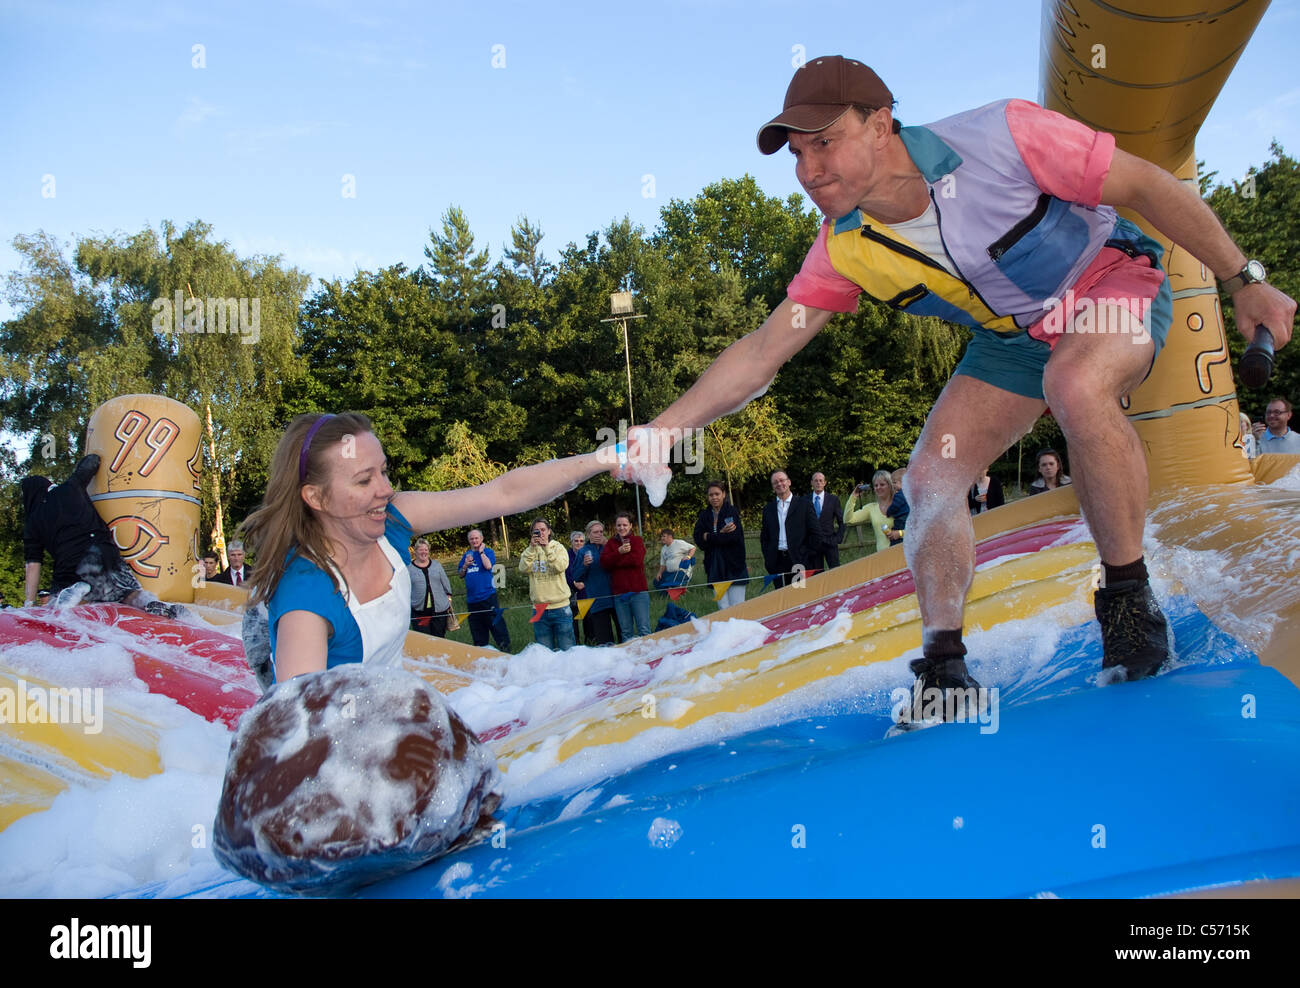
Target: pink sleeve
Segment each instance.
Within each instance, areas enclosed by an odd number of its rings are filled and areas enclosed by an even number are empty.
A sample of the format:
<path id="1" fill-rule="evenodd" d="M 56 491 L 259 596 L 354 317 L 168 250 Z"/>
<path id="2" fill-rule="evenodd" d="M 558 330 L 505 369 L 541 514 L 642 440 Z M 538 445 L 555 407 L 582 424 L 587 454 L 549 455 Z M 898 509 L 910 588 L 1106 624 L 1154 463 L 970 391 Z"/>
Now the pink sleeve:
<path id="1" fill-rule="evenodd" d="M 827 246 L 828 221 L 823 223 L 814 242 L 807 255 L 800 271 L 790 283 L 787 293 L 792 301 L 816 308 L 834 312 L 856 312 L 858 304 L 858 298 L 862 291 L 861 287 L 835 270 L 830 261 Z"/>
<path id="2" fill-rule="evenodd" d="M 1012 136 L 1037 185 L 1044 191 L 1057 198 L 1095 208 L 1100 202 L 1102 185 L 1110 167 L 1115 147 L 1113 134 L 1094 130 L 1079 122 L 1025 100 L 1011 100 L 1006 107 L 1006 119 Z"/>

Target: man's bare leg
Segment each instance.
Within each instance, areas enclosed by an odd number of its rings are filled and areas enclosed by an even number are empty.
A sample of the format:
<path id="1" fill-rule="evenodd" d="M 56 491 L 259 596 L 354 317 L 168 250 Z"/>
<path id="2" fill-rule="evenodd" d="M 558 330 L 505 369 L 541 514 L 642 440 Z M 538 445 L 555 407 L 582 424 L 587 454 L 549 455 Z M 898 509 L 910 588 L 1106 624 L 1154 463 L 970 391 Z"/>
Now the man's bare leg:
<path id="1" fill-rule="evenodd" d="M 964 604 L 973 578 L 975 554 L 972 520 L 967 505 L 967 493 L 979 474 L 1038 419 L 1045 406 L 1043 401 L 1013 394 L 963 374 L 950 380 L 932 411 L 909 463 L 903 486 L 911 509 L 904 536 L 905 554 L 916 584 L 923 629 L 922 657 L 909 664 L 915 676 L 911 710 L 899 718 L 898 731 L 935 716 L 937 702 L 943 719 L 968 719 L 982 703 L 979 685 L 967 671 L 962 633 Z M 964 713 L 957 713 L 959 696 Z"/>
<path id="2" fill-rule="evenodd" d="M 1044 391 L 1069 443 L 1071 472 L 1079 502 L 1101 556 L 1104 577 L 1095 601 L 1104 647 L 1103 667 L 1123 666 L 1128 680 L 1153 675 L 1169 654 L 1168 626 L 1149 587 L 1142 547 L 1148 479 L 1145 457 L 1137 434 L 1119 406 L 1120 398 L 1140 383 L 1150 366 L 1153 348 L 1139 321 L 1121 306 L 1097 306 L 1095 324 L 1116 332 L 1066 334 L 1057 345 L 1044 372 Z"/>
<path id="3" fill-rule="evenodd" d="M 981 472 L 1031 427 L 1046 407 L 1042 400 L 1015 395 L 967 375 L 952 377 L 931 412 L 909 462 L 903 483 L 910 510 L 904 538 L 905 554 L 917 588 L 924 633 L 961 629 L 965 600 L 973 578 L 975 552 L 972 521 L 966 501 L 968 490 Z"/>
<path id="4" fill-rule="evenodd" d="M 1097 323 L 1119 326 L 1124 332 L 1100 334 L 1066 334 L 1057 345 L 1044 371 L 1044 388 L 1049 404 L 1069 443 L 1070 476 L 1102 559 L 1118 565 L 1141 557 L 1148 482 L 1147 463 L 1136 432 L 1120 407 L 1120 399 L 1143 381 L 1152 359 L 1152 344 L 1130 330 L 1141 327 L 1124 308 L 1099 306 Z"/>

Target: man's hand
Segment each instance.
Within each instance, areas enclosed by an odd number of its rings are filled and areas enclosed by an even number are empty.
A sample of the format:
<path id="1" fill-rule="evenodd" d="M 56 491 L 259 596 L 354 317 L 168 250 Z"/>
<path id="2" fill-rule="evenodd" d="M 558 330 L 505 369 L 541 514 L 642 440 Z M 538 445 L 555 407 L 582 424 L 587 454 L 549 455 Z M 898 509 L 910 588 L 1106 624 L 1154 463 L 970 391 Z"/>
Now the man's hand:
<path id="1" fill-rule="evenodd" d="M 1275 349 L 1280 349 L 1290 340 L 1297 307 L 1296 302 L 1267 282 L 1245 285 L 1232 295 L 1235 322 L 1238 330 L 1248 342 L 1253 342 L 1257 326 L 1262 324 L 1268 328 L 1273 336 Z"/>
<path id="2" fill-rule="evenodd" d="M 1223 280 L 1239 273 L 1248 257 L 1230 238 L 1215 214 L 1196 192 L 1163 169 L 1141 158 L 1116 149 L 1101 190 L 1100 201 L 1106 205 L 1127 207 L 1137 212 L 1162 233 L 1208 267 L 1218 279 Z M 1282 348 L 1291 337 L 1296 303 L 1274 287 L 1264 282 L 1241 287 L 1232 297 L 1237 327 L 1246 339 L 1253 341 L 1256 325 L 1263 324 L 1273 333 L 1276 348 Z"/>

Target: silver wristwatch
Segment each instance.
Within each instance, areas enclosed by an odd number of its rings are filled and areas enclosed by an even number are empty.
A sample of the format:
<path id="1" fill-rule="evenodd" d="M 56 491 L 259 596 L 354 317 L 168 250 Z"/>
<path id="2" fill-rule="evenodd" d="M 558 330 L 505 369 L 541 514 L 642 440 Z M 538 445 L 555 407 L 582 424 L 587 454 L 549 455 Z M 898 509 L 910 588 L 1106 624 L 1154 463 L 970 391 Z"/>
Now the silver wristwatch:
<path id="1" fill-rule="evenodd" d="M 1264 282 L 1267 276 L 1266 268 L 1258 260 L 1250 259 L 1239 273 L 1221 283 L 1222 290 L 1231 295 L 1248 284 Z"/>

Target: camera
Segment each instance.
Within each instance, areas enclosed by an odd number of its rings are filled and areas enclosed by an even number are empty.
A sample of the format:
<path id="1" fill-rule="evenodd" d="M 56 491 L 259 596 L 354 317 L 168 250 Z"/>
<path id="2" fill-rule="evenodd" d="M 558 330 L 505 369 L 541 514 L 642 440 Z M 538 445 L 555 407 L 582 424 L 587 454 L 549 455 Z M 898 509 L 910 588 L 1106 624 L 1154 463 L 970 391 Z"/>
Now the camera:
<path id="1" fill-rule="evenodd" d="M 532 537 L 540 537 L 543 533 L 543 529 L 533 529 L 531 533 Z"/>

